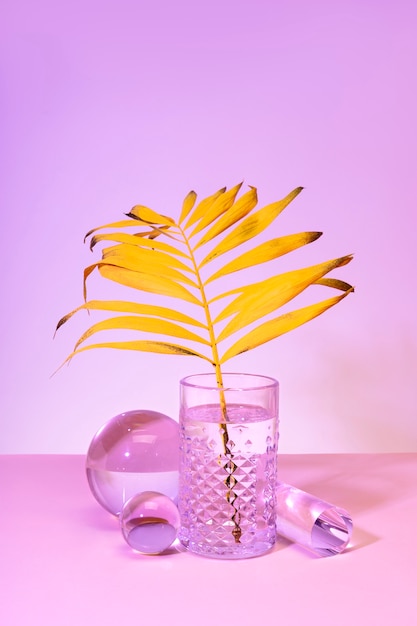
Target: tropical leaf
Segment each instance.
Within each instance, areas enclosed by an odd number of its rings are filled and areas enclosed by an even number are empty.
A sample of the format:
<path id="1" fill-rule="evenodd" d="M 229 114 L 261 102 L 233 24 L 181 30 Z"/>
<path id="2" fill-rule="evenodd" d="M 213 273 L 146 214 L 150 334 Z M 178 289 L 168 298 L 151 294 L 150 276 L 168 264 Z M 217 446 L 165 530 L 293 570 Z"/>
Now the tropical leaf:
<path id="1" fill-rule="evenodd" d="M 302 308 L 282 315 L 277 318 L 266 322 L 251 331 L 241 338 L 228 349 L 221 359 L 220 364 L 223 364 L 231 358 L 268 342 L 306 323 L 324 312 L 339 302 L 351 292 L 352 288 L 341 295 L 331 298 L 319 303 L 307 306 Z"/>
<path id="2" fill-rule="evenodd" d="M 216 260 L 216 270 L 210 273 L 209 264 L 222 255 L 250 242 L 265 230 L 298 195 L 303 189 L 299 186 L 283 198 L 254 211 L 257 204 L 257 192 L 254 186 L 238 198 L 241 187 L 240 183 L 230 189 L 222 188 L 197 203 L 197 196 L 193 190 L 184 198 L 179 221 L 142 205 L 135 205 L 127 215 L 128 219 L 90 230 L 87 234 L 92 250 L 100 243 L 111 242 L 101 250 L 101 259 L 84 269 L 84 303 L 58 321 L 58 329 L 81 309 L 123 313 L 93 324 L 80 338 L 68 359 L 85 350 L 102 347 L 198 356 L 211 363 L 216 371 L 217 379 L 222 385 L 221 364 L 240 353 L 267 342 L 321 314 L 354 290 L 349 284 L 337 278 L 330 278 L 326 274 L 350 262 L 350 255 L 308 267 L 274 275 L 269 278 L 207 297 L 206 286 L 219 278 L 272 261 L 319 238 L 320 232 L 306 232 L 283 236 L 250 247 L 222 266 Z M 221 355 L 218 346 L 224 339 L 277 310 L 311 287 L 319 285 L 343 291 L 341 295 L 285 314 L 262 323 L 245 334 Z M 188 342 L 198 342 L 211 347 L 211 358 L 197 352 L 191 347 L 163 341 L 140 340 L 82 345 L 98 332 L 119 330 L 136 331 L 172 337 Z M 86 282 L 96 268 L 102 277 L 134 289 L 135 301 L 95 300 L 87 301 Z M 173 308 L 140 302 L 140 292 L 173 298 L 197 309 L 185 312 Z M 228 299 L 227 303 L 214 320 L 212 307 L 222 299 Z M 215 244 L 198 258 L 195 253 L 217 238 Z M 216 324 L 228 320 L 219 332 Z M 130 227 L 137 229 L 132 233 L 124 231 Z M 204 315 L 205 323 L 197 320 Z M 186 327 L 193 326 L 196 333 Z M 112 232 L 97 232 L 107 229 Z"/>

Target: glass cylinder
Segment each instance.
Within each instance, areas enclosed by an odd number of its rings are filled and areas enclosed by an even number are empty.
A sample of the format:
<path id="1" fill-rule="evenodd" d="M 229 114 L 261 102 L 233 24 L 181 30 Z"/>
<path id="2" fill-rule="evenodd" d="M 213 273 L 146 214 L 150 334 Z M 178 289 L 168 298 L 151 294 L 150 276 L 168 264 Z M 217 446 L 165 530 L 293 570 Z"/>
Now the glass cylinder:
<path id="1" fill-rule="evenodd" d="M 352 533 L 352 519 L 348 512 L 337 506 L 288 484 L 278 483 L 276 492 L 277 498 L 277 512 L 276 525 L 278 534 L 311 550 L 321 556 L 329 556 L 338 554 L 344 551 L 350 541 Z"/>
<path id="2" fill-rule="evenodd" d="M 257 556 L 269 550 L 276 542 L 276 526 L 275 528 L 278 430 L 278 382 L 270 377 L 248 374 L 223 374 L 223 385 L 219 387 L 214 373 L 190 376 L 180 381 L 180 473 L 178 507 L 182 518 L 178 538 L 190 551 L 207 557 L 236 559 Z"/>

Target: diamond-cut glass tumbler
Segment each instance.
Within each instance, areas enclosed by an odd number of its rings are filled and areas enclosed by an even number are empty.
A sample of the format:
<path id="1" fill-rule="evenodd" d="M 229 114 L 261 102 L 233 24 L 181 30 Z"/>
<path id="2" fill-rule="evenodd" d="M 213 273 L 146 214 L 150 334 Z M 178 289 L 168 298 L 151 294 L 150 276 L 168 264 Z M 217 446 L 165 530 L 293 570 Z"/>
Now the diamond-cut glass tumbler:
<path id="1" fill-rule="evenodd" d="M 268 377 L 248 374 L 223 374 L 223 387 L 219 390 L 214 373 L 188 376 L 180 382 L 180 468 L 179 507 L 181 519 L 179 539 L 190 551 L 207 557 L 236 559 L 257 556 L 269 550 L 277 540 L 275 527 L 278 429 L 278 381 Z"/>

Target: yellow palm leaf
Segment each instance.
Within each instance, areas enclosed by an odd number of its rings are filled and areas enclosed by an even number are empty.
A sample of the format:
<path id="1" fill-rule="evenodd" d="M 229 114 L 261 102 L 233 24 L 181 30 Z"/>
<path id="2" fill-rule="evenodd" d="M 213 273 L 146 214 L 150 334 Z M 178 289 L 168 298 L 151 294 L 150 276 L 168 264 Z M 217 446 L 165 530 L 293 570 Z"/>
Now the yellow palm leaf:
<path id="1" fill-rule="evenodd" d="M 126 315 L 112 318 L 99 322 L 90 327 L 80 338 L 75 346 L 74 351 L 83 343 L 94 334 L 101 331 L 112 330 L 132 330 L 172 336 L 180 339 L 184 339 L 210 345 L 210 342 L 196 334 L 177 324 L 161 319 L 156 319 L 151 317 L 137 316 L 130 316 Z"/>
<path id="2" fill-rule="evenodd" d="M 318 238 L 322 233 L 302 233 L 276 238 L 249 249 L 213 272 L 204 282 L 200 270 L 218 257 L 251 240 L 264 231 L 302 190 L 299 186 L 282 199 L 253 211 L 257 203 L 257 193 L 254 187 L 238 198 L 240 184 L 228 190 L 224 187 L 196 204 L 196 194 L 192 191 L 184 198 L 179 221 L 174 220 L 143 205 L 135 205 L 127 215 L 129 219 L 116 222 L 89 231 L 92 249 L 99 242 L 109 241 L 114 244 L 102 250 L 102 259 L 84 269 L 84 293 L 86 301 L 86 282 L 90 274 L 97 268 L 101 276 L 130 288 L 164 297 L 171 297 L 198 306 L 199 316 L 204 315 L 205 324 L 171 308 L 137 302 L 128 303 L 121 301 L 95 301 L 87 302 L 62 318 L 58 324 L 58 328 L 81 309 L 112 311 L 128 314 L 121 317 L 114 317 L 94 325 L 80 338 L 81 343 L 97 331 L 122 329 L 164 334 L 202 343 L 211 347 L 211 359 L 186 347 L 158 341 L 109 342 L 79 348 L 72 354 L 96 347 L 110 347 L 161 352 L 167 354 L 191 354 L 207 360 L 215 367 L 217 379 L 221 385 L 221 364 L 233 356 L 270 340 L 312 319 L 338 302 L 354 289 L 340 279 L 326 278 L 328 272 L 349 262 L 352 256 L 342 257 L 313 266 L 273 276 L 260 282 L 236 288 L 208 299 L 205 291 L 206 285 L 228 274 L 271 261 Z M 230 335 L 276 310 L 306 290 L 311 285 L 321 285 L 343 291 L 342 295 L 280 316 L 253 329 L 227 350 L 220 361 L 218 343 Z M 194 251 L 223 235 L 199 264 Z M 213 322 L 212 304 L 225 297 L 232 298 Z M 185 328 L 183 324 L 203 328 L 203 336 Z M 230 318 L 221 332 L 217 331 L 216 324 Z M 112 233 L 97 233 L 100 229 L 113 229 Z M 120 232 L 129 227 L 137 229 L 132 233 Z M 196 244 L 192 238 L 199 233 Z"/>
<path id="3" fill-rule="evenodd" d="M 199 242 L 194 246 L 193 250 L 194 250 L 207 243 L 244 217 L 257 205 L 257 193 L 256 188 L 253 187 L 229 208 L 231 210 L 226 211 L 211 227 L 205 234 Z"/>
<path id="4" fill-rule="evenodd" d="M 58 322 L 56 331 L 74 315 L 74 314 L 83 309 L 88 311 L 92 310 L 109 311 L 123 313 L 129 313 L 141 315 L 149 315 L 164 318 L 199 327 L 207 330 L 207 326 L 196 319 L 173 309 L 149 304 L 144 304 L 126 301 L 107 301 L 93 300 L 85 303 L 63 317 Z"/>
<path id="5" fill-rule="evenodd" d="M 304 232 L 298 234 L 285 236 L 265 242 L 246 252 L 231 261 L 217 271 L 206 280 L 204 284 L 205 285 L 218 278 L 237 271 L 270 261 L 318 239 L 323 234 L 320 232 Z"/>
<path id="6" fill-rule="evenodd" d="M 347 296 L 351 291 L 350 289 L 341 295 L 328 299 L 322 302 L 305 307 L 282 315 L 272 320 L 266 322 L 251 331 L 241 338 L 228 349 L 219 362 L 223 364 L 231 358 L 259 346 L 276 338 L 300 326 L 318 316 Z"/>
<path id="7" fill-rule="evenodd" d="M 235 299 L 226 306 L 216 319 L 215 323 L 225 319 L 236 312 L 235 317 L 227 324 L 218 337 L 218 341 L 221 341 L 235 332 L 286 304 L 323 276 L 336 268 L 347 264 L 353 257 L 346 256 L 314 266 L 285 273 L 245 287 Z M 223 295 L 230 295 L 240 290 L 236 289 Z"/>
<path id="8" fill-rule="evenodd" d="M 298 187 L 280 201 L 270 204 L 251 215 L 239 223 L 237 227 L 224 238 L 203 260 L 200 264 L 200 268 L 215 258 L 246 242 L 259 234 L 269 226 L 297 195 L 302 191 L 302 187 Z"/>

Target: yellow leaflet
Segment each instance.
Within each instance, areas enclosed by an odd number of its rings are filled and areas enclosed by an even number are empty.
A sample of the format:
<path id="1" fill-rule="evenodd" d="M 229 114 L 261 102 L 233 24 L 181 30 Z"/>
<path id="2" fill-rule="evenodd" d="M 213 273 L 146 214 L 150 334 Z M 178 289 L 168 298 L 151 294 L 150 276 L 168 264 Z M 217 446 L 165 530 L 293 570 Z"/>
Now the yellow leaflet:
<path id="1" fill-rule="evenodd" d="M 207 326 L 195 319 L 173 309 L 147 304 L 142 304 L 134 302 L 122 301 L 106 301 L 92 300 L 78 307 L 64 317 L 58 322 L 56 331 L 74 315 L 74 314 L 83 309 L 88 310 L 95 310 L 110 311 L 124 313 L 133 313 L 141 315 L 151 315 L 173 320 L 206 329 L 207 331 Z"/>
<path id="2" fill-rule="evenodd" d="M 318 239 L 323 234 L 320 232 L 306 232 L 297 234 L 280 237 L 263 243 L 249 251 L 244 253 L 224 266 L 207 279 L 204 284 L 205 285 L 222 276 L 250 267 L 270 261 Z"/>
<path id="3" fill-rule="evenodd" d="M 193 207 L 195 203 L 197 198 L 197 194 L 193 191 L 190 191 L 185 198 L 183 202 L 182 209 L 179 221 L 180 225 L 183 221 L 188 215 Z"/>
<path id="4" fill-rule="evenodd" d="M 124 243 L 137 246 L 141 244 L 141 239 L 148 241 L 147 237 L 143 237 L 142 233 L 138 233 L 132 234 L 121 232 L 111 232 L 93 236 L 90 241 L 90 250 L 93 251 L 94 247 L 99 243 L 103 241 L 109 241 L 117 243 Z"/>
<path id="5" fill-rule="evenodd" d="M 133 246 L 125 243 L 122 243 L 102 249 L 102 259 L 113 258 L 118 258 L 124 261 L 129 261 L 139 264 L 142 271 L 144 263 L 150 267 L 160 266 L 163 272 L 165 267 L 173 267 L 187 272 L 191 272 L 195 274 L 194 268 L 186 265 L 174 256 L 165 252 L 150 248 L 150 247 L 143 248 L 139 246 Z M 131 267 L 130 269 L 135 269 Z"/>
<path id="6" fill-rule="evenodd" d="M 162 215 L 145 206 L 141 205 L 135 205 L 128 214 L 128 215 L 150 224 L 167 225 L 176 225 L 173 219 L 167 216 Z"/>
<path id="7" fill-rule="evenodd" d="M 240 183 L 217 198 L 213 204 L 208 208 L 198 224 L 195 227 L 190 235 L 190 238 L 214 222 L 217 218 L 228 210 L 233 204 L 237 194 L 242 186 L 242 183 Z"/>
<path id="8" fill-rule="evenodd" d="M 237 313 L 222 331 L 218 338 L 219 342 L 238 330 L 283 306 L 328 272 L 349 262 L 352 257 L 347 256 L 310 267 L 285 273 L 246 287 L 242 293 L 225 307 L 214 322 L 221 321 L 232 314 Z"/>
<path id="9" fill-rule="evenodd" d="M 175 281 L 186 284 L 197 289 L 196 283 L 180 272 L 166 264 L 154 260 L 152 263 L 143 259 L 143 257 L 140 258 L 129 252 L 118 255 L 118 253 L 109 248 L 103 251 L 103 259 L 96 264 L 99 267 L 104 264 L 110 264 L 119 267 L 151 276 L 158 276 L 162 275 Z"/>
<path id="10" fill-rule="evenodd" d="M 237 227 L 222 240 L 203 260 L 200 264 L 200 268 L 213 259 L 251 239 L 266 229 L 296 196 L 302 191 L 302 186 L 294 190 L 283 199 L 279 201 L 266 206 L 248 217 L 239 223 Z"/>
<path id="11" fill-rule="evenodd" d="M 208 197 L 202 200 L 195 208 L 192 212 L 184 228 L 187 229 L 202 217 L 218 197 L 222 195 L 226 191 L 226 187 L 223 187 L 215 193 Z"/>
<path id="12" fill-rule="evenodd" d="M 90 245 L 91 250 L 94 246 L 101 241 L 112 241 L 137 246 L 144 247 L 167 252 L 168 253 L 183 257 L 188 258 L 186 254 L 175 247 L 161 241 L 148 239 L 141 234 L 131 234 L 120 232 L 114 232 L 94 236 L 91 240 Z"/>
<path id="13" fill-rule="evenodd" d="M 108 330 L 133 330 L 161 334 L 166 335 L 210 345 L 210 342 L 203 338 L 179 325 L 166 320 L 139 316 L 118 316 L 97 323 L 90 327 L 80 338 L 75 346 L 74 351 L 85 341 L 95 333 Z"/>
<path id="14" fill-rule="evenodd" d="M 318 316 L 347 296 L 353 290 L 350 290 L 340 295 L 312 305 L 296 310 L 264 323 L 248 333 L 229 348 L 219 362 L 222 364 L 231 358 L 237 355 L 252 349 L 272 340 L 300 326 Z"/>
<path id="15" fill-rule="evenodd" d="M 88 237 L 99 230 L 110 228 L 120 228 L 133 227 L 137 228 L 138 225 L 142 225 L 145 227 L 149 228 L 149 223 L 131 219 L 132 220 L 123 220 L 111 223 L 94 228 L 87 232 L 84 238 L 84 243 Z"/>
<path id="16" fill-rule="evenodd" d="M 327 278 L 324 278 L 317 280 L 314 284 L 331 287 L 337 289 L 344 291 L 354 291 L 354 289 L 351 285 L 344 281 L 338 280 L 340 279 Z"/>
<path id="17" fill-rule="evenodd" d="M 250 298 L 258 294 L 258 289 L 268 288 L 271 292 L 275 281 L 287 280 L 292 281 L 291 275 L 293 275 L 294 279 L 298 281 L 300 273 L 319 270 L 317 280 L 313 283 L 319 285 L 320 269 L 325 266 L 329 268 L 323 275 L 331 270 L 346 264 L 352 260 L 353 255 L 347 255 L 323 263 L 298 270 L 293 270 L 289 272 L 277 275 L 260 282 L 244 286 L 243 285 L 218 295 L 209 300 L 209 304 L 226 297 L 236 294 L 242 294 L 242 299 L 235 299 L 216 317 L 215 322 L 221 321 L 233 313 L 239 312 L 242 306 L 242 300 L 245 298 Z M 331 284 L 338 279 L 322 279 L 324 285 L 324 281 L 329 282 L 328 286 L 336 286 Z M 348 288 L 352 287 L 347 283 L 343 283 L 343 281 L 338 281 L 340 285 L 345 284 Z"/>
<path id="18" fill-rule="evenodd" d="M 83 291 L 84 301 L 86 301 L 87 297 L 87 289 L 86 285 L 87 281 L 88 278 L 97 266 L 97 263 L 94 264 L 85 268 L 83 274 Z"/>
<path id="19" fill-rule="evenodd" d="M 202 306 L 200 301 L 184 287 L 178 283 L 164 276 L 154 275 L 147 273 L 125 269 L 109 263 L 102 264 L 98 263 L 97 265 L 101 275 L 106 278 L 128 287 L 152 293 L 174 297 Z"/>
<path id="20" fill-rule="evenodd" d="M 194 250 L 208 242 L 223 232 L 248 214 L 257 204 L 257 195 L 256 188 L 251 188 L 251 190 L 238 199 L 225 213 L 219 217 L 198 243 L 194 246 Z"/>
<path id="21" fill-rule="evenodd" d="M 207 361 L 212 364 L 212 361 L 206 356 L 188 348 L 183 346 L 164 342 L 144 340 L 139 340 L 137 341 L 115 342 L 108 342 L 84 346 L 73 352 L 69 355 L 59 369 L 71 360 L 75 355 L 88 350 L 99 348 L 106 348 L 128 350 L 133 350 L 166 354 L 193 356 L 198 357 Z"/>

